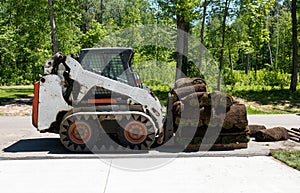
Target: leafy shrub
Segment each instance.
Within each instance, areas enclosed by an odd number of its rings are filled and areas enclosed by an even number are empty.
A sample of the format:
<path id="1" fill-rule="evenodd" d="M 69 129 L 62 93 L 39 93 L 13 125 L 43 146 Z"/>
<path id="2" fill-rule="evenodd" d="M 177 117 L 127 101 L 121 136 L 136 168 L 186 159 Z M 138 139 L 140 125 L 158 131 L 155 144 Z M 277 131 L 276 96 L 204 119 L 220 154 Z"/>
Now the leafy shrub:
<path id="1" fill-rule="evenodd" d="M 169 85 L 156 80 L 149 80 L 144 82 L 143 81 L 143 85 L 144 85 L 150 88 L 155 91 L 158 90 L 162 92 L 169 92 L 170 90 L 170 89 Z"/>
<path id="2" fill-rule="evenodd" d="M 143 81 L 143 85 L 147 86 L 147 87 L 151 88 L 151 89 L 155 94 L 158 98 L 161 103 L 166 106 L 167 105 L 168 93 L 170 92 L 170 88 L 168 84 L 162 83 L 161 81 L 153 80 L 148 80 L 144 82 Z"/>
<path id="3" fill-rule="evenodd" d="M 282 72 L 280 70 L 264 69 L 263 69 L 258 72 L 259 76 L 262 76 L 263 78 L 263 84 L 266 86 L 270 86 L 275 87 L 273 86 L 278 86 L 282 88 L 289 85 L 290 75 L 286 73 Z"/>
<path id="4" fill-rule="evenodd" d="M 230 68 L 225 68 L 223 72 L 223 76 L 224 82 L 226 85 L 234 86 L 235 84 L 241 80 L 240 73 L 239 75 L 238 71 L 234 71 L 229 69 Z"/>
<path id="5" fill-rule="evenodd" d="M 246 72 L 241 71 L 225 69 L 223 72 L 224 73 L 223 77 L 226 85 L 230 85 L 233 89 L 236 86 L 254 86 L 252 87 L 259 86 L 269 86 L 273 87 L 277 86 L 281 88 L 282 88 L 289 85 L 291 75 L 287 73 L 285 73 L 279 70 L 275 70 L 271 68 L 267 68 L 265 69 L 258 70 L 255 74 L 255 71 L 249 71 L 248 75 L 244 73 Z"/>
<path id="6" fill-rule="evenodd" d="M 144 83 L 148 81 L 158 80 L 156 81 L 159 81 L 155 83 L 158 83 L 167 84 L 171 86 L 174 85 L 175 76 L 176 72 L 176 63 L 172 62 L 168 63 L 163 62 L 159 62 L 158 65 L 155 60 L 151 61 L 145 61 L 141 63 L 135 64 L 134 65 L 134 69 L 139 75 L 141 79 Z"/>

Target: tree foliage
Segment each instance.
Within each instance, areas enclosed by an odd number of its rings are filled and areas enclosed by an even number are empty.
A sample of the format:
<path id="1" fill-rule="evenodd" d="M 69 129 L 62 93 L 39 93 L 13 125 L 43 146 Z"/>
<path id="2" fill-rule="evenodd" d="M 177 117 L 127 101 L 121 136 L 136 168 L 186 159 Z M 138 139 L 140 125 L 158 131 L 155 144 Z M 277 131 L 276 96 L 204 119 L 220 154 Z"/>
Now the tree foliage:
<path id="1" fill-rule="evenodd" d="M 277 72 L 292 73 L 293 52 L 292 47 L 292 19 L 291 14 L 292 0 L 206 0 L 206 9 L 204 13 L 204 0 L 188 0 L 184 1 L 178 0 L 53 0 L 57 37 L 60 51 L 66 54 L 76 54 L 82 48 L 98 46 L 100 42 L 110 35 L 131 27 L 152 24 L 166 25 L 171 27 L 180 29 L 190 35 L 195 36 L 198 41 L 204 42 L 205 46 L 213 56 L 217 64 L 222 63 L 220 70 L 224 70 L 227 80 L 235 80 L 231 76 L 234 70 L 242 70 L 250 74 L 256 74 L 260 70 L 273 70 Z M 48 2 L 44 0 L 0 0 L 0 85 L 23 84 L 30 84 L 38 79 L 45 61 L 53 54 L 52 50 L 51 33 Z M 136 48 L 136 61 L 151 60 L 161 61 L 174 67 L 174 63 L 178 62 L 178 55 L 174 54 L 174 50 L 155 45 L 146 45 Z M 195 75 L 195 70 L 188 58 L 182 57 L 183 71 L 189 75 Z M 142 41 L 147 38 L 155 38 L 132 31 L 119 41 L 127 42 L 126 36 L 134 37 L 136 41 Z M 180 33 L 171 38 L 181 41 L 183 52 L 194 47 L 195 42 L 189 42 L 184 38 L 178 39 Z M 161 65 L 160 62 L 148 62 L 140 64 L 146 66 Z M 300 14 L 297 12 L 298 23 L 296 25 L 299 31 Z M 158 34 L 166 33 L 156 29 L 152 29 Z M 300 42 L 300 36 L 298 35 L 298 43 Z M 224 9 L 227 1 L 227 10 Z"/>

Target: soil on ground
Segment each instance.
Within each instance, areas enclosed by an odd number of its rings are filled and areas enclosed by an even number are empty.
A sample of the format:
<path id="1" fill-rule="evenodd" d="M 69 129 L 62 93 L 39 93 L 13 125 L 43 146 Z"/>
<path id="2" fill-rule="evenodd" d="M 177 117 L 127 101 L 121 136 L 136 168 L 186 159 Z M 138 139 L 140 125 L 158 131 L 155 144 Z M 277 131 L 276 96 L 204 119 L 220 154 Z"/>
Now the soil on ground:
<path id="1" fill-rule="evenodd" d="M 289 101 L 288 100 L 284 101 L 279 101 L 275 103 L 273 102 L 268 103 L 270 104 L 259 104 L 258 102 L 252 101 L 248 101 L 244 99 L 236 97 L 234 97 L 235 101 L 237 101 L 242 104 L 246 104 L 245 105 L 253 110 L 256 110 L 264 112 L 275 112 L 284 114 L 288 113 L 296 114 L 300 112 L 300 103 L 297 103 L 293 104 Z"/>
<path id="2" fill-rule="evenodd" d="M 0 115 L 3 116 L 30 116 L 32 113 L 32 105 L 33 97 L 31 96 L 24 98 L 15 99 L 5 102 L 1 102 L 0 107 Z"/>

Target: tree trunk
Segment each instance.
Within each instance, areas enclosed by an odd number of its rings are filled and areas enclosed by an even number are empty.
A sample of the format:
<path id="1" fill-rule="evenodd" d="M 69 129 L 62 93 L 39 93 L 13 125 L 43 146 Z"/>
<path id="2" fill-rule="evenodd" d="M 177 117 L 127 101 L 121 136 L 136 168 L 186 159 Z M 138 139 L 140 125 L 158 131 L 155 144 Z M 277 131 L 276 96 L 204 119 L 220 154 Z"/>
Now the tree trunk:
<path id="1" fill-rule="evenodd" d="M 179 20 L 181 19 L 177 18 L 177 32 L 176 49 L 176 75 L 175 79 L 177 80 L 181 78 L 182 76 L 181 72 L 182 72 L 183 53 L 184 41 L 184 33 L 183 29 L 182 24 Z"/>
<path id="2" fill-rule="evenodd" d="M 222 43 L 220 55 L 219 62 L 219 68 L 218 81 L 217 90 L 220 90 L 221 82 L 221 78 L 223 66 L 223 57 L 224 53 L 225 39 L 226 20 L 228 11 L 229 3 L 230 5 L 230 0 L 226 0 L 225 5 L 223 17 L 222 28 Z"/>
<path id="3" fill-rule="evenodd" d="M 246 56 L 246 60 L 245 73 L 248 74 L 249 64 L 250 59 L 250 55 L 249 52 Z"/>
<path id="4" fill-rule="evenodd" d="M 176 50 L 177 48 L 176 66 L 177 70 L 176 71 L 176 80 L 177 80 L 185 76 L 187 76 L 187 64 L 188 44 L 188 39 L 189 23 L 185 20 L 186 19 L 182 16 L 177 15 L 177 33 Z"/>
<path id="5" fill-rule="evenodd" d="M 241 58 L 241 66 L 244 66 L 244 54 L 240 54 Z"/>
<path id="6" fill-rule="evenodd" d="M 200 77 L 200 73 L 202 65 L 203 54 L 204 42 L 205 44 L 204 39 L 204 32 L 205 26 L 206 14 L 207 4 L 207 0 L 204 0 L 203 7 L 203 15 L 201 28 L 200 35 L 200 43 L 201 41 L 200 47 L 200 51 L 199 64 L 197 72 L 197 77 Z"/>
<path id="7" fill-rule="evenodd" d="M 255 65 L 255 79 L 257 79 L 257 73 L 258 59 L 258 53 L 256 50 L 256 54 L 255 58 L 256 56 Z"/>
<path id="8" fill-rule="evenodd" d="M 59 47 L 56 35 L 56 30 L 54 17 L 53 8 L 53 4 L 52 0 L 48 0 L 48 3 L 50 11 L 50 22 L 52 33 L 52 49 L 53 53 L 55 53 L 59 52 Z"/>
<path id="9" fill-rule="evenodd" d="M 276 47 L 276 52 L 275 61 L 276 59 L 275 63 L 275 67 L 277 70 L 278 62 L 278 58 L 279 48 L 280 44 L 279 46 L 280 38 L 279 36 L 280 32 L 279 34 L 280 31 L 278 17 L 278 13 L 277 16 L 277 32 Z"/>
<path id="10" fill-rule="evenodd" d="M 271 40 L 268 41 L 268 45 L 269 57 L 270 57 L 269 61 L 271 66 L 273 66 L 272 53 L 272 49 L 270 43 Z"/>
<path id="11" fill-rule="evenodd" d="M 296 13 L 297 7 L 297 0 L 292 0 L 292 24 L 293 26 L 292 31 L 293 35 L 292 39 L 293 49 L 293 65 L 291 82 L 290 86 L 290 90 L 293 92 L 295 92 L 297 88 L 298 76 L 297 78 L 298 72 L 298 49 L 297 24 L 297 11 Z"/>
<path id="12" fill-rule="evenodd" d="M 229 57 L 230 67 L 231 71 L 233 71 L 233 66 L 232 61 L 231 50 L 232 49 L 228 48 L 228 53 Z"/>
<path id="13" fill-rule="evenodd" d="M 270 18 L 269 20 L 269 16 L 270 15 L 266 16 L 265 24 L 265 28 L 270 30 L 267 31 L 269 31 L 268 34 L 269 39 L 268 43 L 267 47 L 268 45 L 269 60 L 270 61 L 268 61 L 271 66 L 273 66 L 273 58 L 272 49 L 271 42 L 274 31 L 274 27 L 273 25 L 269 26 L 268 21 L 269 23 Z"/>
<path id="14" fill-rule="evenodd" d="M 100 24 L 103 24 L 103 0 L 100 0 L 100 8 L 99 21 Z"/>

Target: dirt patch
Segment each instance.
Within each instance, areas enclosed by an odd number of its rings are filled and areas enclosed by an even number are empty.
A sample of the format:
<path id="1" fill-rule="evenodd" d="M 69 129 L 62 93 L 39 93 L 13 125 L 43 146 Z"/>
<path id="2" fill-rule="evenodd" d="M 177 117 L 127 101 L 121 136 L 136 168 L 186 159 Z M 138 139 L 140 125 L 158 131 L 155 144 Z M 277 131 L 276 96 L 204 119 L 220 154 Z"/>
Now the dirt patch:
<path id="1" fill-rule="evenodd" d="M 234 100 L 238 101 L 239 103 L 244 104 L 248 107 L 254 110 L 257 110 L 265 112 L 279 112 L 284 114 L 285 113 L 299 113 L 300 111 L 300 103 L 295 104 L 291 104 L 291 102 L 289 101 L 282 101 L 275 103 L 270 102 L 270 104 L 267 104 L 263 105 L 253 101 L 248 101 L 244 99 L 235 97 Z"/>
<path id="2" fill-rule="evenodd" d="M 31 95 L 30 97 L 15 99 L 5 102 L 1 102 L 0 107 L 0 115 L 3 116 L 30 116 L 32 113 L 32 104 L 33 98 Z"/>

